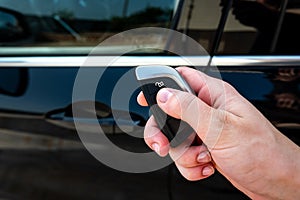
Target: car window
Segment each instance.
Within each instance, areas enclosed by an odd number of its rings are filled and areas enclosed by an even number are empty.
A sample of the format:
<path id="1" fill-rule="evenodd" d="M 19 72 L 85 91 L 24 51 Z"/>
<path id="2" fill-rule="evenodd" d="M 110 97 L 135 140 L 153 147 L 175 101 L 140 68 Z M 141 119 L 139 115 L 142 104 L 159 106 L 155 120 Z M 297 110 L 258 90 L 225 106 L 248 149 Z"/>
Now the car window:
<path id="1" fill-rule="evenodd" d="M 183 30 L 201 44 L 211 54 L 216 55 L 269 55 L 273 54 L 288 55 L 296 55 L 300 53 L 300 34 L 299 30 L 295 28 L 300 21 L 300 0 L 272 0 L 268 1 L 222 0 L 186 0 L 186 5 L 184 10 L 185 16 L 179 25 L 179 30 Z"/>
<path id="2" fill-rule="evenodd" d="M 96 46 L 107 38 L 117 33 L 130 29 L 142 27 L 160 27 L 169 28 L 174 14 L 177 0 L 111 0 L 41 0 L 0 0 L 0 51 L 4 54 L 32 54 L 37 55 L 43 52 L 47 54 L 74 53 L 84 54 L 89 52 L 91 48 Z M 159 39 L 153 40 L 142 38 L 136 38 L 140 40 L 139 44 L 149 43 L 152 45 L 163 45 Z M 126 40 L 115 41 L 114 46 L 120 46 L 126 44 Z"/>
<path id="3" fill-rule="evenodd" d="M 219 47 L 218 52 L 220 54 L 243 54 L 266 55 L 278 54 L 281 55 L 296 55 L 300 53 L 299 46 L 300 45 L 299 30 L 294 28 L 300 21 L 300 9 L 298 0 L 272 0 L 270 1 L 234 1 L 231 8 L 223 36 L 222 41 L 225 44 L 223 49 Z"/>

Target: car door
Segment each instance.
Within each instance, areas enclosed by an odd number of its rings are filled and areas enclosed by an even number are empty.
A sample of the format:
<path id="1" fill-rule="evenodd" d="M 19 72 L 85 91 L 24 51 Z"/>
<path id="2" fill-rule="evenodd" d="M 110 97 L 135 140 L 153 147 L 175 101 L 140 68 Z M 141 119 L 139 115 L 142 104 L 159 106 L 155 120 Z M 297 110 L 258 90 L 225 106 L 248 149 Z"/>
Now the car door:
<path id="1" fill-rule="evenodd" d="M 3 3 L 1 13 L 5 22 L 1 41 L 0 76 L 0 102 L 1 162 L 2 198 L 15 199 L 83 199 L 184 199 L 201 198 L 218 199 L 242 199 L 247 198 L 218 173 L 206 180 L 194 182 L 186 181 L 172 164 L 144 173 L 133 173 L 118 168 L 122 166 L 138 167 L 151 166 L 147 161 L 133 163 L 129 154 L 112 154 L 112 144 L 127 152 L 142 154 L 151 152 L 144 142 L 142 136 L 143 127 L 149 116 L 149 109 L 137 105 L 135 98 L 139 91 L 132 69 L 136 66 L 147 64 L 163 64 L 175 67 L 185 65 L 193 67 L 192 62 L 199 69 L 223 79 L 231 84 L 266 115 L 276 126 L 292 139 L 299 144 L 299 138 L 296 134 L 299 128 L 299 61 L 298 52 L 276 53 L 272 42 L 266 42 L 260 47 L 254 46 L 258 29 L 235 20 L 235 16 L 228 13 L 232 8 L 232 1 L 209 1 L 202 0 L 170 1 L 143 1 L 134 0 L 94 1 L 90 0 L 56 1 L 27 1 L 17 3 L 10 0 Z M 133 28 L 150 27 L 173 28 L 193 38 L 206 51 L 200 55 L 187 48 L 179 52 L 193 61 L 189 63 L 182 60 L 180 56 L 167 54 L 157 48 L 172 48 L 173 34 L 165 34 L 170 40 L 158 36 L 144 37 L 136 34 L 132 37 L 125 37 L 120 33 Z M 82 141 L 82 134 L 89 135 L 104 133 L 111 143 L 90 141 Z M 147 41 L 151 46 L 145 51 L 123 52 L 131 44 L 144 45 Z M 123 155 L 101 160 L 92 150 L 96 149 L 104 155 Z M 102 132 L 95 129 L 95 124 L 100 124 Z M 80 87 L 82 93 L 76 93 L 76 86 Z M 113 38 L 107 43 L 101 43 L 108 38 Z M 112 164 L 106 160 L 121 161 Z M 74 112 L 79 111 L 80 116 L 74 116 Z M 278 39 L 273 34 L 274 42 Z M 76 123 L 83 125 L 78 127 Z"/>

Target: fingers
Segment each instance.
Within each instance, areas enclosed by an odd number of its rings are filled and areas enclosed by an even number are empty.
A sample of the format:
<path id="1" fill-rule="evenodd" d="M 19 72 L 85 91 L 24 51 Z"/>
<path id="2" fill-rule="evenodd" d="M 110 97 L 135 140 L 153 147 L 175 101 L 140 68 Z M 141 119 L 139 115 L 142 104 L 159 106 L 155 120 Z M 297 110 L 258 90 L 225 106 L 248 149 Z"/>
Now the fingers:
<path id="1" fill-rule="evenodd" d="M 172 89 L 168 89 L 164 88 L 159 91 L 157 95 L 157 101 L 159 106 L 163 111 L 169 115 L 187 122 L 194 129 L 198 135 L 203 141 L 205 143 L 205 139 L 212 122 L 218 121 L 214 115 L 216 115 L 216 110 L 215 110 L 200 99 L 194 95 L 184 92 Z M 217 123 L 213 125 L 218 125 Z"/>
<path id="2" fill-rule="evenodd" d="M 205 145 L 202 145 L 198 146 L 191 146 L 187 148 L 183 151 L 179 148 L 171 148 L 169 153 L 170 153 L 171 158 L 175 161 L 175 163 L 183 167 L 188 168 L 196 167 L 210 162 L 212 161 L 212 159 Z"/>
<path id="3" fill-rule="evenodd" d="M 180 67 L 175 69 L 177 69 L 177 70 L 181 75 L 188 83 L 195 92 L 200 99 L 207 104 L 215 108 L 218 108 L 222 106 L 222 101 L 218 101 L 221 99 L 224 99 L 224 91 L 226 88 L 226 83 L 218 79 L 211 77 L 197 70 L 191 68 L 185 67 Z"/>
<path id="4" fill-rule="evenodd" d="M 174 160 L 177 167 L 182 175 L 187 179 L 192 181 L 199 180 L 203 179 L 208 177 L 214 173 L 214 168 L 212 162 L 212 158 L 208 150 L 204 144 L 197 146 L 193 146 L 187 147 L 184 145 L 180 145 L 180 147 L 172 148 L 169 147 L 169 143 L 167 138 L 163 134 L 157 127 L 156 123 L 153 117 L 150 117 L 146 125 L 145 130 L 145 140 L 148 146 L 156 152 L 161 156 L 165 156 L 169 153 L 173 160 Z"/>
<path id="5" fill-rule="evenodd" d="M 153 116 L 151 116 L 145 127 L 144 135 L 146 144 L 160 156 L 165 156 L 169 153 L 173 160 L 174 160 L 177 167 L 182 175 L 188 180 L 194 181 L 203 179 L 208 177 L 213 174 L 215 170 L 212 162 L 212 158 L 207 148 L 204 144 L 197 146 L 186 146 L 185 143 L 176 148 L 170 148 L 168 139 L 164 135 L 157 126 L 157 125 Z M 191 136 L 187 140 L 192 140 L 195 138 Z"/>
<path id="6" fill-rule="evenodd" d="M 207 149 L 204 145 L 199 145 L 201 146 L 194 146 L 188 147 L 180 157 L 175 159 L 175 163 L 181 174 L 187 179 L 191 181 L 200 180 L 209 176 L 213 174 L 214 173 L 214 169 L 211 156 Z M 182 153 L 180 152 L 182 151 L 177 148 L 173 149 L 170 149 L 170 154 L 172 158 L 176 157 L 178 153 Z"/>
<path id="7" fill-rule="evenodd" d="M 200 138 L 210 147 L 211 147 L 215 144 L 217 136 L 224 125 L 224 122 L 229 114 L 224 111 L 226 102 L 225 95 L 232 99 L 234 96 L 234 90 L 222 81 L 208 76 L 199 71 L 185 67 L 176 68 L 183 77 L 196 92 L 198 96 L 172 89 L 168 89 L 164 88 L 159 91 L 157 95 L 157 100 L 158 104 L 163 111 L 169 115 L 185 121 L 192 126 L 192 127 L 197 133 Z M 144 95 L 141 92 L 138 96 L 138 101 L 140 105 L 147 105 Z M 207 139 L 207 135 L 209 135 L 210 139 Z M 208 133 L 210 131 L 215 133 Z M 212 140 L 209 142 L 206 140 Z"/>
<path id="8" fill-rule="evenodd" d="M 191 181 L 195 181 L 203 179 L 208 177 L 214 174 L 215 170 L 212 164 L 210 163 L 209 163 L 205 165 L 201 165 L 196 167 L 190 168 L 186 168 L 176 164 L 177 163 L 175 163 L 177 167 L 180 172 L 187 180 Z"/>
<path id="9" fill-rule="evenodd" d="M 145 127 L 144 134 L 145 141 L 147 145 L 159 155 L 161 156 L 165 156 L 168 154 L 169 150 L 169 142 L 165 135 L 163 134 L 157 126 L 157 125 L 153 116 L 151 116 L 147 122 Z"/>

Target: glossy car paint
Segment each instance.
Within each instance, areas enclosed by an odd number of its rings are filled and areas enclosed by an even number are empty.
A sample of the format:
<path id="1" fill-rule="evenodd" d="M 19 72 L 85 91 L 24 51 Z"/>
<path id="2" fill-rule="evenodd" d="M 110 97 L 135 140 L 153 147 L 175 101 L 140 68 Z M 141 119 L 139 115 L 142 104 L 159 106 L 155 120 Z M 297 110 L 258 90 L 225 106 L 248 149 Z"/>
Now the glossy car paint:
<path id="1" fill-rule="evenodd" d="M 175 199 L 183 199 L 189 194 L 190 199 L 198 198 L 194 195 L 201 189 L 202 196 L 213 199 L 221 197 L 241 199 L 243 195 L 236 190 L 221 176 L 217 174 L 210 179 L 194 183 L 188 182 L 183 179 L 173 165 L 155 172 L 143 174 L 129 174 L 114 170 L 100 163 L 88 153 L 82 145 L 73 124 L 69 109 L 72 104 L 72 90 L 79 66 L 73 66 L 64 67 L 63 58 L 60 66 L 47 66 L 47 62 L 35 67 L 31 67 L 29 62 L 18 68 L 9 68 L 1 67 L 0 71 L 20 70 L 27 71 L 22 76 L 26 84 L 25 91 L 17 95 L 1 94 L 0 102 L 1 108 L 0 121 L 1 131 L 5 139 L 1 141 L 3 149 L 1 153 L 2 172 L 7 171 L 1 175 L 1 179 L 6 186 L 2 188 L 4 194 L 13 197 L 17 197 L 40 198 L 46 196 L 50 199 L 55 198 L 81 198 L 87 195 L 90 199 L 97 198 L 109 198 L 114 197 L 122 199 L 166 199 L 171 196 Z M 252 64 L 242 57 L 236 58 L 245 62 L 235 63 L 231 58 L 231 63 L 221 62 L 222 57 L 215 57 L 214 61 L 218 64 L 222 79 L 232 84 L 243 95 L 265 114 L 272 122 L 294 141 L 299 144 L 299 137 L 295 134 L 299 129 L 299 69 L 297 65 L 297 57 L 284 63 L 288 66 L 283 69 L 260 59 L 260 64 Z M 89 70 L 105 70 L 104 76 L 100 80 L 95 98 L 97 103 L 110 107 L 113 88 L 121 76 L 130 70 L 135 66 L 112 66 L 108 68 L 99 66 L 89 67 Z M 123 148 L 133 151 L 142 152 L 149 151 L 142 139 L 136 139 L 112 128 L 107 134 L 110 139 Z M 137 89 L 130 100 L 129 107 L 123 106 L 111 108 L 123 111 L 130 111 L 139 121 L 142 127 L 149 116 L 148 108 L 143 108 L 136 103 L 136 96 L 139 92 Z M 168 57 L 158 57 L 152 56 L 152 61 L 159 59 L 168 60 Z M 130 79 L 137 85 L 132 71 Z M 207 73 L 212 75 L 216 72 L 206 69 Z M 0 65 L 5 66 L 4 60 Z M 9 66 L 14 63 L 5 63 Z"/>

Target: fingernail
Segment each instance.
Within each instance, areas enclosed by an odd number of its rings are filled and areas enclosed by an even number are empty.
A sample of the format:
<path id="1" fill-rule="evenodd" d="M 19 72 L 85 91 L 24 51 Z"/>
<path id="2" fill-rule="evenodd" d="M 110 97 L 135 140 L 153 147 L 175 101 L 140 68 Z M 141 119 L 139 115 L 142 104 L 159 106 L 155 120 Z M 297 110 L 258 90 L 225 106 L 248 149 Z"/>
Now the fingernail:
<path id="1" fill-rule="evenodd" d="M 164 88 L 160 90 L 158 94 L 158 102 L 159 100 L 162 104 L 163 103 L 167 102 L 169 98 L 172 94 L 168 89 L 164 89 Z"/>
<path id="2" fill-rule="evenodd" d="M 160 154 L 160 147 L 158 143 L 153 143 L 151 146 L 154 151 L 158 154 Z"/>
<path id="3" fill-rule="evenodd" d="M 210 162 L 211 160 L 209 153 L 206 151 L 202 152 L 197 156 L 197 162 L 202 163 L 206 162 Z"/>
<path id="4" fill-rule="evenodd" d="M 203 176 L 208 176 L 214 173 L 214 168 L 211 166 L 207 166 L 203 168 L 202 173 Z"/>

